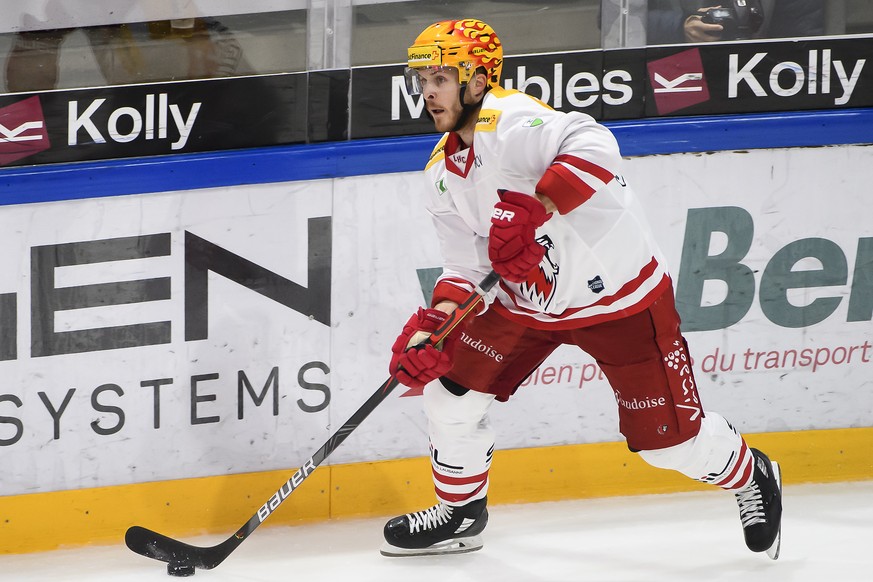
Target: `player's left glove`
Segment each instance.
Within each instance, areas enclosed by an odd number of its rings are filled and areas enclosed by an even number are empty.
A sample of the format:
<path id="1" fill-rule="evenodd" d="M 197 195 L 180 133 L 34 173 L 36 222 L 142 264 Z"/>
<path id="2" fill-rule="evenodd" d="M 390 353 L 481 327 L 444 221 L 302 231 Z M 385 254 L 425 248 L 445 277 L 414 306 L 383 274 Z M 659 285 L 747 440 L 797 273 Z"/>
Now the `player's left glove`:
<path id="1" fill-rule="evenodd" d="M 388 371 L 401 383 L 412 388 L 421 388 L 451 370 L 455 339 L 450 335 L 445 338 L 441 350 L 432 345 L 416 347 L 425 340 L 447 320 L 448 315 L 440 310 L 420 308 L 405 324 L 401 333 L 392 345 L 392 356 Z"/>
<path id="2" fill-rule="evenodd" d="M 492 224 L 489 236 L 489 258 L 495 271 L 504 279 L 517 283 L 525 280 L 532 269 L 536 267 L 545 255 L 545 248 L 536 242 L 535 230 L 543 224 L 552 216 L 535 196 L 504 190 L 497 190 L 501 201 L 496 204 L 491 219 Z"/>

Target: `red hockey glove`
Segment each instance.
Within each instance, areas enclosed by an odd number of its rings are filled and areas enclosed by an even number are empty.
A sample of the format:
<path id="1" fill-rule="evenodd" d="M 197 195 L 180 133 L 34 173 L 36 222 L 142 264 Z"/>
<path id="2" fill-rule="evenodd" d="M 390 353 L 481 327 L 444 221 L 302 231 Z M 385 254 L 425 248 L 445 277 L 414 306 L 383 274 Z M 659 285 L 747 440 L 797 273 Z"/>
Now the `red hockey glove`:
<path id="1" fill-rule="evenodd" d="M 451 370 L 455 339 L 448 335 L 444 340 L 441 351 L 431 344 L 420 348 L 414 347 L 425 339 L 447 320 L 448 315 L 440 310 L 420 308 L 407 322 L 392 347 L 392 356 L 389 368 L 390 374 L 403 384 L 412 388 L 421 388 Z"/>
<path id="2" fill-rule="evenodd" d="M 536 197 L 506 190 L 497 190 L 501 200 L 496 204 L 491 219 L 492 224 L 489 237 L 489 258 L 495 271 L 505 279 L 517 283 L 525 280 L 530 271 L 537 266 L 545 255 L 545 248 L 536 242 L 535 230 L 551 217 L 543 205 Z"/>

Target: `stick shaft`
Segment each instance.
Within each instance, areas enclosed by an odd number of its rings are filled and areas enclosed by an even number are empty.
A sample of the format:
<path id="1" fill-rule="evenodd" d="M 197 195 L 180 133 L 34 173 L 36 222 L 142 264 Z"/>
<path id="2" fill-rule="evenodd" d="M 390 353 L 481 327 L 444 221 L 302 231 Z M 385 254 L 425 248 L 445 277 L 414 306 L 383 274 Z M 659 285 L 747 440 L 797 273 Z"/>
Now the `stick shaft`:
<path id="1" fill-rule="evenodd" d="M 369 415 L 400 383 L 392 376 L 381 385 L 364 403 L 258 510 L 234 535 L 216 546 L 206 547 L 193 546 L 139 526 L 130 527 L 125 536 L 125 542 L 131 550 L 146 557 L 170 563 L 188 564 L 200 569 L 212 569 L 219 565 L 305 481 L 314 471 Z M 443 341 L 467 316 L 474 311 L 485 295 L 498 281 L 499 277 L 493 270 L 449 316 L 445 322 L 424 343 L 436 345 Z"/>

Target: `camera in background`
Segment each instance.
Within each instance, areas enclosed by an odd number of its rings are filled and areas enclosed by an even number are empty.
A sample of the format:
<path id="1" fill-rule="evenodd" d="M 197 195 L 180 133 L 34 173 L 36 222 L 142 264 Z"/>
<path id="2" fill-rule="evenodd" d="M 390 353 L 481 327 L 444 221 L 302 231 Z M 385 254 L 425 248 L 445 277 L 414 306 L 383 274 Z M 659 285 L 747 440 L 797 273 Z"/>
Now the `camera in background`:
<path id="1" fill-rule="evenodd" d="M 723 25 L 722 40 L 740 40 L 752 38 L 754 34 L 758 32 L 763 24 L 764 16 L 760 0 L 733 0 L 726 6 L 712 8 L 706 11 L 700 20 L 706 23 Z"/>

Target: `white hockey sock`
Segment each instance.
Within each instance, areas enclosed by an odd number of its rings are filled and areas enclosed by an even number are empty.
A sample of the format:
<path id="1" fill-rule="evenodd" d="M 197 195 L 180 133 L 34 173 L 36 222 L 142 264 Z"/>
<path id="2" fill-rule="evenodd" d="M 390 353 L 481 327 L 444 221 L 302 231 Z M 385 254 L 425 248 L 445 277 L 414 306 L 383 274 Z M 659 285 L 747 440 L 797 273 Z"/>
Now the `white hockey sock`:
<path id="1" fill-rule="evenodd" d="M 656 467 L 676 470 L 695 480 L 715 485 L 724 489 L 735 491 L 745 488 L 750 484 L 753 473 L 753 455 L 742 437 L 727 420 L 715 413 L 707 412 L 701 423 L 700 432 L 694 437 L 678 445 L 658 450 L 640 451 L 640 456 L 647 462 Z"/>
<path id="2" fill-rule="evenodd" d="M 456 396 L 445 389 L 440 382 L 433 382 L 427 386 L 424 392 L 424 408 L 428 418 L 433 477 L 437 498 L 448 505 L 461 505 L 486 497 L 488 486 L 488 475 L 494 448 L 494 433 L 490 425 L 487 412 L 494 399 L 493 395 L 470 391 L 461 396 Z"/>

